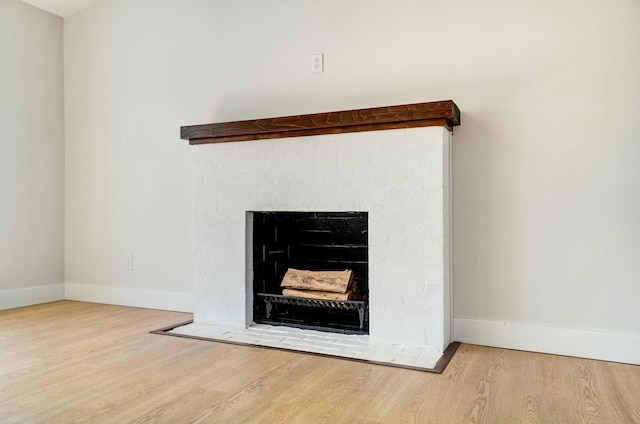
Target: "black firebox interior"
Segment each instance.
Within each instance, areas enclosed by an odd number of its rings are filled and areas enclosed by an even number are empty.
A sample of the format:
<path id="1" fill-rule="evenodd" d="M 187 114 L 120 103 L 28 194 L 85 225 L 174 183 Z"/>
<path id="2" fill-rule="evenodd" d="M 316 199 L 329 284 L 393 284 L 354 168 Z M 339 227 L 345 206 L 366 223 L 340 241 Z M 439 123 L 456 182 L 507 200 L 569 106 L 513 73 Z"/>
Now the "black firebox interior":
<path id="1" fill-rule="evenodd" d="M 253 212 L 253 314 L 254 322 L 355 334 L 369 334 L 368 305 L 368 214 L 364 212 Z M 275 304 L 268 307 L 260 294 L 282 295 L 281 281 L 288 268 L 318 271 L 340 270 L 351 269 L 354 273 L 354 279 L 357 290 L 356 300 L 364 301 L 364 319 L 356 311 L 336 308 L 289 304 Z"/>

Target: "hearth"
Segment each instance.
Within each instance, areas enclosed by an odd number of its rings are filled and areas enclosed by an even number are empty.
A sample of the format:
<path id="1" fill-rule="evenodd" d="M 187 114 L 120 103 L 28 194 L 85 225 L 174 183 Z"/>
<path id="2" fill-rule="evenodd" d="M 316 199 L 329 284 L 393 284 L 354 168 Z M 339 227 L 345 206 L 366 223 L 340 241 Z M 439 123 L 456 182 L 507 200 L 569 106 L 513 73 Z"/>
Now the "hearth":
<path id="1" fill-rule="evenodd" d="M 352 334 L 368 334 L 369 325 L 368 312 L 368 212 L 279 212 L 252 212 L 253 236 L 253 322 Z M 353 274 L 353 300 L 310 299 L 292 296 L 283 296 L 283 290 L 280 284 L 289 268 L 317 271 L 334 271 L 351 270 Z"/>

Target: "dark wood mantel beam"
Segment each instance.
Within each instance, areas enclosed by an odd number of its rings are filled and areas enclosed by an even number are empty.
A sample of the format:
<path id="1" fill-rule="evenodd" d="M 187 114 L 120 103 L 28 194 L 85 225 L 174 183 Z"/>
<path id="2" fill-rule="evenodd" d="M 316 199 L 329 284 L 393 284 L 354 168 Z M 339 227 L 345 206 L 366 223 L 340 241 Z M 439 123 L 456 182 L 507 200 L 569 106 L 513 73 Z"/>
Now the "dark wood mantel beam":
<path id="1" fill-rule="evenodd" d="M 202 144 L 279 138 L 366 131 L 432 126 L 443 126 L 450 129 L 460 124 L 460 110 L 452 100 L 441 101 L 333 112 L 251 120 L 208 124 L 181 127 L 181 139 L 189 140 L 189 144 Z"/>

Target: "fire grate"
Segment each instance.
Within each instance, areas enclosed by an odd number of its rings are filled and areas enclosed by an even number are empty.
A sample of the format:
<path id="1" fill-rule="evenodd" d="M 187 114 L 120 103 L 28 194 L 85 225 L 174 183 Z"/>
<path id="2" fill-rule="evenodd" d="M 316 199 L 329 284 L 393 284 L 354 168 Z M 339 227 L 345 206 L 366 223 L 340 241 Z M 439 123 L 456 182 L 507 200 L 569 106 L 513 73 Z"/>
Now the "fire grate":
<path id="1" fill-rule="evenodd" d="M 332 309 L 351 310 L 358 312 L 359 323 L 360 329 L 363 329 L 366 306 L 366 301 L 318 299 L 315 299 L 286 296 L 274 294 L 260 293 L 256 294 L 265 301 L 266 309 L 266 315 L 267 319 L 270 319 L 273 305 L 278 304 L 313 307 L 319 307 Z"/>

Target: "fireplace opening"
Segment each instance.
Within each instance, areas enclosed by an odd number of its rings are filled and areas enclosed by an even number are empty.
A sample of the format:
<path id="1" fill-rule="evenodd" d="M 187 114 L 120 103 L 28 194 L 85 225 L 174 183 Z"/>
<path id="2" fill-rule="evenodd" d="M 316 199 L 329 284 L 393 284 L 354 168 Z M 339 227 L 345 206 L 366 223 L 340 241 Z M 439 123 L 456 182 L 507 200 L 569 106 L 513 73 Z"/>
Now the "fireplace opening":
<path id="1" fill-rule="evenodd" d="M 253 322 L 352 334 L 369 334 L 368 294 L 368 212 L 253 212 Z M 281 283 L 288 269 L 316 271 L 340 271 L 351 270 L 353 274 L 353 297 L 348 300 L 332 300 L 284 295 Z"/>

